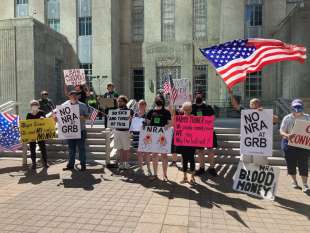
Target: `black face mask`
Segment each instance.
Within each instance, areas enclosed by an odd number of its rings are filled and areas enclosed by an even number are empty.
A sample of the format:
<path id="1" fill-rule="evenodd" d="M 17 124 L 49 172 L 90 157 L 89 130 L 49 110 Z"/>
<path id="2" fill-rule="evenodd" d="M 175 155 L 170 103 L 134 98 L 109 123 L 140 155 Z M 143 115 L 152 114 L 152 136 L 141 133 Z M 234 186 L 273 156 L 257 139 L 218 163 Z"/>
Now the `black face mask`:
<path id="1" fill-rule="evenodd" d="M 160 107 L 163 106 L 163 101 L 161 100 L 156 100 L 155 102 L 156 106 Z"/>
<path id="2" fill-rule="evenodd" d="M 196 99 L 196 103 L 199 104 L 200 104 L 204 101 L 203 100 L 201 97 L 197 97 Z"/>

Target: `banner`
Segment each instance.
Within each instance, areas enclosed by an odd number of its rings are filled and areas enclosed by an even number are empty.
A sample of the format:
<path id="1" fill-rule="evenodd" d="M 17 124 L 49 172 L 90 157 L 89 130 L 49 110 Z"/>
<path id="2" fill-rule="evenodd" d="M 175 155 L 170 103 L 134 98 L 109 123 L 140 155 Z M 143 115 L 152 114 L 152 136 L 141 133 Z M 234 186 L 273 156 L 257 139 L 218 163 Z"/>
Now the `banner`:
<path id="1" fill-rule="evenodd" d="M 20 124 L 19 126 L 21 135 L 21 139 L 23 143 L 27 143 L 32 142 L 41 141 L 54 138 L 56 137 L 55 121 L 53 119 L 49 118 L 42 118 L 40 119 L 39 119 L 20 120 Z"/>
<path id="2" fill-rule="evenodd" d="M 190 84 L 189 79 L 173 79 L 173 82 L 176 89 L 178 93 L 176 98 L 174 102 L 174 106 L 181 106 L 184 102 L 189 101 L 191 101 L 190 92 Z"/>
<path id="3" fill-rule="evenodd" d="M 159 153 L 163 153 L 163 154 L 167 153 L 171 153 L 172 134 L 172 130 L 170 127 L 167 131 L 164 127 L 149 126 L 145 126 L 140 132 L 139 141 L 138 151 L 144 152 Z"/>
<path id="4" fill-rule="evenodd" d="M 291 146 L 297 147 L 310 150 L 310 121 L 300 120 L 296 120 L 293 128 L 291 134 L 292 136 L 290 137 L 288 145 Z"/>
<path id="5" fill-rule="evenodd" d="M 233 185 L 233 190 L 249 194 L 267 199 L 274 200 L 276 193 L 278 184 L 278 180 L 280 171 L 280 168 L 265 165 L 245 164 L 240 161 L 235 174 L 233 178 L 234 182 Z"/>
<path id="6" fill-rule="evenodd" d="M 109 110 L 108 118 L 108 122 L 107 127 L 110 128 L 125 129 L 129 129 L 129 128 L 130 110 L 124 110 L 117 109 L 113 110 Z"/>
<path id="7" fill-rule="evenodd" d="M 76 86 L 77 85 L 82 85 L 86 83 L 85 74 L 84 69 L 72 69 L 68 70 L 64 70 L 64 75 L 65 83 L 67 86 L 70 85 Z"/>
<path id="8" fill-rule="evenodd" d="M 75 105 L 61 105 L 56 107 L 56 113 L 58 125 L 58 138 L 61 139 L 80 139 L 81 137 L 80 115 L 79 107 L 78 103 Z"/>
<path id="9" fill-rule="evenodd" d="M 105 109 L 110 108 L 114 108 L 115 106 L 115 99 L 113 98 L 107 98 L 99 97 L 98 101 L 101 108 Z"/>
<path id="10" fill-rule="evenodd" d="M 142 127 L 143 127 L 143 123 L 145 120 L 144 118 L 136 117 L 135 116 L 132 120 L 130 128 L 129 132 L 130 131 L 137 132 L 141 131 Z"/>
<path id="11" fill-rule="evenodd" d="M 174 139 L 174 144 L 177 146 L 187 146 L 200 147 L 204 147 L 213 148 L 213 142 L 214 120 L 214 116 L 193 116 L 177 115 L 175 116 Z"/>
<path id="12" fill-rule="evenodd" d="M 246 155 L 268 156 L 272 156 L 273 140 L 273 110 L 269 109 L 265 109 L 261 111 L 253 110 L 242 110 L 241 115 L 241 128 L 240 153 Z"/>

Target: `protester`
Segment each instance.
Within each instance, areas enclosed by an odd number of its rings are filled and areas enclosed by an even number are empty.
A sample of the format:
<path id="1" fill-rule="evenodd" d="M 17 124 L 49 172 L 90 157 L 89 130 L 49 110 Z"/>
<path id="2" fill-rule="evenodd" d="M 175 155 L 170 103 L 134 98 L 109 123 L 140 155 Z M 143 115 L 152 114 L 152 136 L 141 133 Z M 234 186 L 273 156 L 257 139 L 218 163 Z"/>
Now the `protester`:
<path id="1" fill-rule="evenodd" d="M 76 147 L 78 147 L 79 151 L 79 158 L 81 166 L 81 171 L 85 171 L 86 169 L 86 154 L 85 149 L 86 135 L 86 131 L 85 122 L 89 117 L 89 110 L 86 104 L 83 103 L 78 100 L 78 92 L 72 90 L 69 94 L 69 100 L 63 103 L 63 105 L 79 105 L 80 116 L 81 134 L 81 138 L 79 139 L 69 139 L 67 140 L 69 149 L 69 160 L 67 166 L 63 170 L 74 170 L 76 151 Z"/>
<path id="2" fill-rule="evenodd" d="M 114 91 L 114 84 L 112 83 L 108 83 L 107 86 L 107 91 L 103 96 L 103 98 L 110 98 L 114 99 L 114 107 L 112 108 L 106 108 L 104 109 L 105 119 L 105 127 L 107 127 L 107 116 L 109 112 L 110 109 L 116 109 L 117 107 L 117 101 L 116 101 L 119 96 L 119 94 L 118 93 Z"/>
<path id="3" fill-rule="evenodd" d="M 95 94 L 93 94 L 95 93 L 91 91 L 89 94 L 89 96 L 87 98 L 87 102 L 88 106 L 92 107 L 96 109 L 99 109 L 99 105 Z"/>
<path id="4" fill-rule="evenodd" d="M 301 177 L 303 185 L 303 192 L 308 192 L 309 188 L 307 183 L 308 173 L 308 162 L 310 154 L 310 151 L 305 149 L 289 146 L 288 143 L 289 138 L 292 136 L 291 133 L 294 126 L 296 120 L 303 120 L 310 121 L 310 115 L 304 113 L 303 101 L 299 99 L 294 99 L 291 104 L 292 112 L 284 117 L 280 129 L 280 133 L 283 139 L 282 140 L 281 146 L 284 152 L 287 165 L 288 174 L 292 177 L 292 188 L 299 188 L 298 183 L 296 177 L 296 167 L 298 167 L 299 173 Z"/>
<path id="5" fill-rule="evenodd" d="M 30 148 L 32 164 L 32 169 L 35 170 L 36 168 L 36 145 L 37 143 L 39 147 L 42 155 L 43 165 L 46 169 L 47 168 L 49 167 L 47 161 L 47 155 L 45 141 L 39 141 L 35 142 L 30 142 Z M 36 119 L 45 118 L 45 114 L 44 112 L 39 110 L 39 102 L 35 100 L 30 101 L 31 111 L 26 116 L 26 120 L 31 119 Z"/>
<path id="6" fill-rule="evenodd" d="M 214 116 L 215 114 L 214 110 L 213 109 L 210 105 L 205 104 L 203 101 L 203 97 L 202 92 L 198 91 L 197 90 L 195 98 L 195 102 L 192 106 L 192 114 L 196 116 Z M 215 154 L 214 155 L 214 150 L 217 146 L 217 137 L 214 131 L 213 138 L 213 147 L 211 148 L 207 148 L 207 152 L 209 160 L 210 166 L 207 171 L 210 175 L 214 177 L 218 175 L 214 167 L 215 166 L 215 162 L 214 158 Z M 196 174 L 199 175 L 200 173 L 200 175 L 205 173 L 205 149 L 203 148 L 198 148 L 197 151 L 199 158 L 200 167 Z"/>
<path id="7" fill-rule="evenodd" d="M 48 98 L 48 92 L 44 90 L 44 91 L 41 92 L 41 98 L 39 100 L 40 110 L 44 112 L 44 114 L 48 114 L 48 113 L 52 112 L 53 109 L 55 109 L 55 105 L 53 104 L 52 100 Z"/>
<path id="8" fill-rule="evenodd" d="M 235 118 L 240 118 L 241 116 L 241 112 L 244 108 L 241 104 L 241 96 L 233 95 L 231 97 L 231 102 L 233 109 L 234 110 L 230 113 L 230 117 Z"/>
<path id="9" fill-rule="evenodd" d="M 79 101 L 86 104 L 86 101 L 89 94 L 88 87 L 85 85 L 77 85 L 76 87 L 75 85 L 75 90 L 77 93 L 78 97 L 78 101 Z"/>
<path id="10" fill-rule="evenodd" d="M 120 129 L 116 128 L 114 132 L 114 148 L 118 150 L 120 155 L 120 162 L 119 169 L 129 169 L 129 164 L 128 164 L 130 156 L 130 136 L 129 129 Z M 120 96 L 119 96 L 117 100 L 118 106 L 118 110 L 129 110 L 126 105 L 128 103 L 128 99 L 126 96 L 122 95 Z M 132 118 L 133 114 L 133 112 L 131 109 L 130 111 L 130 115 Z"/>
<path id="11" fill-rule="evenodd" d="M 171 149 L 172 157 L 172 161 L 169 166 L 172 167 L 174 166 L 178 168 L 177 163 L 178 156 L 177 153 L 177 148 L 174 144 L 174 138 L 172 138 L 172 144 Z M 172 120 L 173 124 L 172 123 L 173 129 L 174 131 L 174 120 L 175 116 L 181 114 L 182 110 L 182 106 L 181 106 L 177 109 L 176 107 L 169 105 L 169 110 L 172 116 Z"/>
<path id="12" fill-rule="evenodd" d="M 165 102 L 162 96 L 158 94 L 155 98 L 155 107 L 147 113 L 147 124 L 151 126 L 165 127 L 167 130 L 171 125 L 171 113 L 167 110 L 165 108 Z M 161 157 L 163 169 L 163 179 L 164 181 L 168 181 L 167 171 L 168 165 L 168 159 L 167 154 L 161 154 Z M 154 173 L 153 179 L 158 179 L 157 173 L 158 169 L 158 161 L 159 155 L 153 152 L 152 157 L 152 161 L 153 165 Z"/>
<path id="13" fill-rule="evenodd" d="M 188 181 L 187 175 L 188 165 L 188 161 L 190 164 L 190 168 L 191 178 L 190 183 L 193 184 L 195 183 L 195 152 L 196 148 L 195 147 L 187 146 L 177 146 L 177 152 L 179 152 L 182 156 L 182 160 L 183 170 L 184 176 L 182 181 L 180 182 L 183 183 L 187 183 Z M 182 106 L 182 113 L 180 113 L 188 116 L 191 115 L 192 111 L 192 103 L 190 102 L 185 102 Z"/>
<path id="14" fill-rule="evenodd" d="M 148 176 L 150 176 L 152 175 L 150 167 L 150 158 L 147 153 L 139 151 L 137 151 L 137 155 L 139 166 L 138 174 L 139 173 L 144 175 L 143 164 L 144 159 L 146 162 L 148 172 Z M 138 103 L 138 112 L 134 114 L 134 117 L 143 118 L 145 122 L 146 114 L 146 110 L 147 104 L 145 100 L 140 100 Z M 139 149 L 138 148 L 140 131 L 133 131 L 132 133 L 133 137 L 132 144 L 133 148 Z"/>

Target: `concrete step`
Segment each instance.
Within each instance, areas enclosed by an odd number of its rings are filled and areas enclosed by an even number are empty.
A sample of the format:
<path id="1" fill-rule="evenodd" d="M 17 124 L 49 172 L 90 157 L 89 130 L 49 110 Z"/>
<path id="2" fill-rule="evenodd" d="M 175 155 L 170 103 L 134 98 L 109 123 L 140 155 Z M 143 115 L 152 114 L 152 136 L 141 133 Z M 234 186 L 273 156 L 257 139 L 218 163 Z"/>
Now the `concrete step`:
<path id="1" fill-rule="evenodd" d="M 105 145 L 106 141 L 106 139 L 104 138 L 86 138 L 86 144 L 91 145 Z M 50 139 L 51 140 L 47 140 L 46 142 L 47 146 L 48 144 L 57 145 L 67 145 L 67 144 L 66 140 Z"/>
<path id="2" fill-rule="evenodd" d="M 217 134 L 217 140 L 220 141 L 239 141 L 240 139 L 240 134 Z"/>
<path id="3" fill-rule="evenodd" d="M 240 128 L 215 128 L 215 132 L 218 134 L 240 134 Z"/>
<path id="4" fill-rule="evenodd" d="M 104 152 L 87 152 L 86 155 L 87 160 L 105 160 L 106 158 L 106 153 Z M 68 159 L 68 152 L 54 152 L 52 153 L 48 153 L 48 158 L 53 159 Z M 77 160 L 78 158 L 78 153 L 76 156 Z"/>
<path id="5" fill-rule="evenodd" d="M 219 147 L 226 148 L 240 148 L 240 141 L 218 141 Z M 281 149 L 280 146 L 280 142 L 278 141 L 274 141 L 273 146 L 274 149 Z"/>
<path id="6" fill-rule="evenodd" d="M 62 145 L 48 144 L 50 145 L 46 145 L 47 151 L 55 152 L 60 151 L 67 151 L 68 149 L 68 145 Z M 104 145 L 86 145 L 86 151 L 93 152 L 105 152 L 106 150 L 106 146 Z"/>

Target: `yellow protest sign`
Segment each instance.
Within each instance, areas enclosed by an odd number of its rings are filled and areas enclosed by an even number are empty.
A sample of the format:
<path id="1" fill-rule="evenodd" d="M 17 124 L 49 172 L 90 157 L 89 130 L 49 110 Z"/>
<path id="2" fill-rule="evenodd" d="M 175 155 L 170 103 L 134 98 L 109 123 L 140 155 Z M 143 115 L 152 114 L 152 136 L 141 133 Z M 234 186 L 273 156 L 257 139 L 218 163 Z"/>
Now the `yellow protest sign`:
<path id="1" fill-rule="evenodd" d="M 55 124 L 54 120 L 50 118 L 43 118 L 39 119 L 21 120 L 20 119 L 19 125 L 20 123 L 19 127 L 21 135 L 21 139 L 23 143 L 27 143 L 32 142 L 45 140 L 49 139 L 54 138 L 56 137 L 56 133 Z"/>

